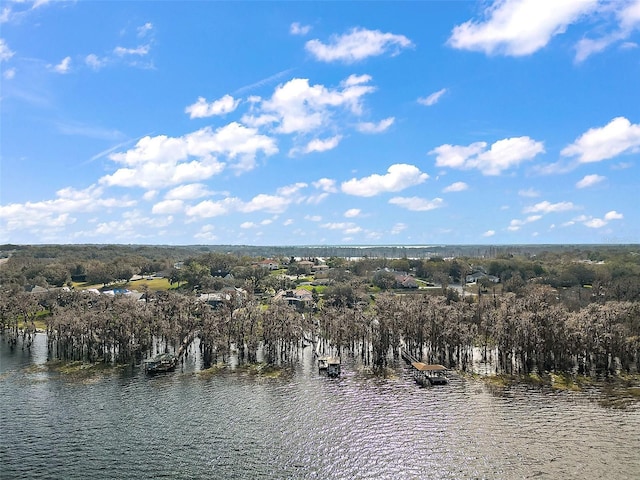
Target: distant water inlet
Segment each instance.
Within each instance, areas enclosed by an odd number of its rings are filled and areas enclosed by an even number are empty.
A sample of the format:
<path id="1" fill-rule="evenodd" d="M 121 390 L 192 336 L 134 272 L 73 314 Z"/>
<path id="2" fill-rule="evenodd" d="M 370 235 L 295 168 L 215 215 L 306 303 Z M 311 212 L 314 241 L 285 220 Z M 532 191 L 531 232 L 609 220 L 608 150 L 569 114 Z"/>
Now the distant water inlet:
<path id="1" fill-rule="evenodd" d="M 415 383 L 410 367 L 402 361 L 390 361 L 387 378 L 373 377 L 363 370 L 358 357 L 341 353 L 341 375 L 335 379 L 319 373 L 311 346 L 301 350 L 291 375 L 273 378 L 236 371 L 205 375 L 197 341 L 190 345 L 188 354 L 174 372 L 146 375 L 140 365 L 94 375 L 64 374 L 45 367 L 47 348 L 45 335 L 37 335 L 30 350 L 0 342 L 0 479 L 172 478 L 197 479 L 321 478 L 456 479 L 487 478 L 640 479 L 640 408 L 635 403 L 622 410 L 601 406 L 597 392 L 558 392 L 525 386 L 493 391 L 485 383 L 448 372 L 449 384 L 424 388 Z"/>

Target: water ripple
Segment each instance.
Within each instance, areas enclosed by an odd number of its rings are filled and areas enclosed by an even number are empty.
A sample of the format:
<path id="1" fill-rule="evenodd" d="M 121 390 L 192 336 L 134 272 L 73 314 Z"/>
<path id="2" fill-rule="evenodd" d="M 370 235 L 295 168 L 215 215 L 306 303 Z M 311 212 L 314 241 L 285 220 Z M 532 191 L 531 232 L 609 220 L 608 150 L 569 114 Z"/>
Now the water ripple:
<path id="1" fill-rule="evenodd" d="M 517 387 L 497 396 L 478 383 L 454 377 L 448 387 L 418 388 L 402 365 L 397 368 L 397 378 L 385 380 L 365 377 L 347 360 L 342 378 L 332 379 L 319 375 L 307 357 L 290 379 L 273 379 L 227 374 L 204 379 L 193 375 L 188 364 L 183 372 L 146 378 L 139 370 L 100 377 L 93 382 L 74 382 L 53 373 L 23 370 L 32 359 L 0 349 L 0 478 L 23 479 L 230 478 L 434 479 L 599 478 L 640 478 L 640 410 L 632 408 L 624 411 L 601 408 L 589 395 L 547 392 Z"/>

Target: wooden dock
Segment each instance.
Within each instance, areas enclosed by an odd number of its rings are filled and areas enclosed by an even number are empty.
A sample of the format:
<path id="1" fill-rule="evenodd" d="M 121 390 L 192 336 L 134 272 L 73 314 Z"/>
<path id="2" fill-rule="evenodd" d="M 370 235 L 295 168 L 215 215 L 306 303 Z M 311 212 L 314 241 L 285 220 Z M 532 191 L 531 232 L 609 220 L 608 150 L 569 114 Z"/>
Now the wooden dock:
<path id="1" fill-rule="evenodd" d="M 401 359 L 402 358 L 409 364 L 411 364 L 415 362 L 418 362 L 418 359 L 417 359 L 411 355 L 409 353 L 406 349 L 402 348 L 400 350 Z"/>
<path id="2" fill-rule="evenodd" d="M 341 370 L 341 361 L 340 357 L 326 356 L 322 356 L 318 358 L 318 368 L 319 372 L 326 371 L 328 376 L 332 377 L 336 377 L 340 376 Z"/>
<path id="3" fill-rule="evenodd" d="M 180 360 L 184 354 L 185 356 L 189 346 L 195 339 L 199 335 L 199 331 L 195 330 L 186 335 L 182 341 L 181 344 L 176 353 L 176 355 Z"/>
<path id="4" fill-rule="evenodd" d="M 411 365 L 415 382 L 423 386 L 432 385 L 440 385 L 448 383 L 448 378 L 446 374 L 447 368 L 442 365 L 436 364 L 426 364 L 421 362 L 404 349 L 400 349 L 401 356 L 407 363 Z"/>

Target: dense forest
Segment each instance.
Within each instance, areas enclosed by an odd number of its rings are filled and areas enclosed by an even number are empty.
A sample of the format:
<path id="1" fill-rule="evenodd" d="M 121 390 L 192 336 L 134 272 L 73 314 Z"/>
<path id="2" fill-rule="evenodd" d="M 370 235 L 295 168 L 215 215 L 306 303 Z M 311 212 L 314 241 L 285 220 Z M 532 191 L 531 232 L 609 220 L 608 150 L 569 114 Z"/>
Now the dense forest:
<path id="1" fill-rule="evenodd" d="M 283 255 L 253 256 L 240 248 L 125 246 L 6 246 L 0 266 L 0 329 L 6 342 L 28 347 L 38 325 L 45 325 L 51 358 L 111 363 L 135 363 L 158 351 L 175 351 L 188 339 L 197 336 L 205 365 L 227 360 L 232 351 L 243 362 L 256 362 L 259 357 L 269 364 L 284 365 L 296 361 L 302 343 L 317 338 L 326 349 L 355 357 L 377 370 L 396 358 L 402 345 L 415 356 L 459 370 L 470 370 L 473 350 L 487 357 L 496 373 L 569 372 L 606 376 L 640 369 L 640 246 L 574 246 L 442 247 L 443 251 L 459 250 L 467 255 L 444 257 L 427 251 L 435 247 L 378 247 L 354 257 L 352 248 L 331 247 L 333 255 L 295 255 L 312 248 L 263 250 Z M 137 289 L 138 296 L 98 294 L 116 287 Z M 157 279 L 156 283 L 134 283 L 134 277 Z M 217 294 L 215 304 L 205 300 L 207 294 Z M 303 289 L 310 294 L 296 296 Z"/>

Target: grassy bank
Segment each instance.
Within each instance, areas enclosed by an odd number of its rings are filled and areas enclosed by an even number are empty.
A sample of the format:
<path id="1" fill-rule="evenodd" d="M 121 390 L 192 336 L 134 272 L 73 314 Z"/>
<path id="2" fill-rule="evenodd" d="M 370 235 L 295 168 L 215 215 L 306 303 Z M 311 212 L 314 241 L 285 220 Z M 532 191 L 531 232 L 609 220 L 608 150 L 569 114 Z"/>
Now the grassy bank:
<path id="1" fill-rule="evenodd" d="M 487 376 L 475 375 L 462 375 L 469 378 L 473 378 L 482 382 L 492 391 L 496 392 L 505 391 L 510 388 L 522 385 L 548 389 L 559 392 L 580 392 L 595 394 L 594 398 L 603 406 L 623 409 L 630 405 L 640 402 L 640 374 L 624 374 L 602 378 L 591 377 L 564 373 L 547 373 L 543 374 L 510 375 L 504 374 Z"/>
<path id="2" fill-rule="evenodd" d="M 81 376 L 97 374 L 108 372 L 118 371 L 130 366 L 128 365 L 114 365 L 109 363 L 99 362 L 89 363 L 91 362 L 73 361 L 68 362 L 60 361 L 50 361 L 46 364 L 50 370 L 65 375 L 74 375 Z"/>
<path id="3" fill-rule="evenodd" d="M 542 374 L 532 373 L 530 374 L 503 374 L 484 376 L 474 375 L 474 377 L 482 380 L 486 385 L 496 388 L 506 388 L 517 385 L 524 385 L 544 387 L 559 391 L 583 391 L 597 383 L 596 379 L 580 375 L 573 375 L 566 373 L 546 373 Z"/>
<path id="4" fill-rule="evenodd" d="M 263 378 L 281 378 L 290 376 L 292 372 L 290 368 L 276 366 L 263 363 L 257 363 L 241 365 L 234 368 L 232 368 L 228 365 L 220 363 L 195 373 L 198 377 L 206 379 L 216 375 L 226 373 L 244 375 L 255 376 Z"/>
<path id="5" fill-rule="evenodd" d="M 23 369 L 24 374 L 32 374 L 46 372 L 55 373 L 68 380 L 84 382 L 89 381 L 96 380 L 103 376 L 121 372 L 130 365 L 114 365 L 100 362 L 64 361 L 56 360 L 54 361 L 49 361 L 43 364 L 31 365 Z"/>

